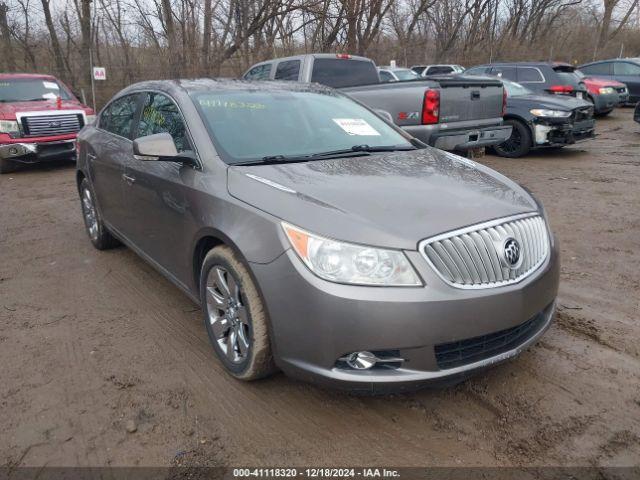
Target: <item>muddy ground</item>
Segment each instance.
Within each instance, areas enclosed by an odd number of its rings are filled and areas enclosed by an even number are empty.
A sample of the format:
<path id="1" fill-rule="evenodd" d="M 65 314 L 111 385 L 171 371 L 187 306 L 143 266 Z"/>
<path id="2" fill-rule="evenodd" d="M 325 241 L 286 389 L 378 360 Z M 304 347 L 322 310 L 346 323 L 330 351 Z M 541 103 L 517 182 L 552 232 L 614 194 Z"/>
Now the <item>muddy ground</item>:
<path id="1" fill-rule="evenodd" d="M 561 246 L 563 267 L 557 321 L 539 343 L 516 359 L 454 388 L 383 397 L 359 397 L 321 389 L 280 376 L 252 384 L 240 383 L 224 373 L 213 356 L 198 309 L 189 299 L 126 247 L 100 253 L 91 247 L 83 228 L 71 164 L 39 166 L 0 177 L 0 465 L 98 466 L 109 465 L 440 465 L 639 465 L 640 453 L 640 126 L 631 121 L 631 110 L 624 109 L 598 122 L 598 139 L 559 151 L 548 151 L 515 161 L 488 156 L 480 160 L 526 185 L 544 201 Z"/>

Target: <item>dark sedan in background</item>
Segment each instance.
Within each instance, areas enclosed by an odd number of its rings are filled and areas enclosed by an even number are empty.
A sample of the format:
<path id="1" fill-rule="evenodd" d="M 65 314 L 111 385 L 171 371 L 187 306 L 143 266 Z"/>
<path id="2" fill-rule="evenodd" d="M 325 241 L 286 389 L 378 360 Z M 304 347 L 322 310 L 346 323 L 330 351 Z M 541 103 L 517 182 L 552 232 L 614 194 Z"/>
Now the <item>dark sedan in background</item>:
<path id="1" fill-rule="evenodd" d="M 583 140 L 594 137 L 595 122 L 593 116 L 593 106 L 587 101 L 568 96 L 538 94 L 519 84 L 507 80 L 503 80 L 507 95 L 505 123 L 512 126 L 512 136 L 505 142 L 493 148 L 499 156 L 514 158 L 524 156 L 532 149 L 547 147 L 561 147 Z"/>
<path id="2" fill-rule="evenodd" d="M 578 68 L 587 76 L 613 80 L 623 83 L 627 86 L 629 93 L 629 104 L 635 104 L 640 101 L 640 58 L 618 58 L 593 62 L 582 65 Z"/>
<path id="3" fill-rule="evenodd" d="M 100 250 L 120 241 L 131 247 L 202 306 L 204 322 L 214 350 L 228 373 L 248 381 L 266 376 L 278 368 L 301 378 L 361 390 L 412 387 L 435 381 L 459 381 L 472 373 L 518 355 L 547 329 L 553 317 L 559 277 L 559 253 L 541 204 L 521 186 L 483 165 L 427 146 L 336 90 L 313 84 L 200 79 L 138 83 L 122 91 L 102 110 L 96 123 L 80 132 L 77 180 L 86 227 L 91 242 Z"/>

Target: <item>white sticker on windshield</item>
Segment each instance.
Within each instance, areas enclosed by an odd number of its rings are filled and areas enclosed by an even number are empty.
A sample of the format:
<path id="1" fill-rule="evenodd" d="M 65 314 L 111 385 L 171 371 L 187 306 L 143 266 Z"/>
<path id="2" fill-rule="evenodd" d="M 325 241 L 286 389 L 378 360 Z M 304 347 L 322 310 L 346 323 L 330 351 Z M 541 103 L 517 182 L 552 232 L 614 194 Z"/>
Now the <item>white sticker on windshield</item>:
<path id="1" fill-rule="evenodd" d="M 343 129 L 346 133 L 350 135 L 369 136 L 379 136 L 380 134 L 369 124 L 363 119 L 353 119 L 340 118 L 332 120 Z"/>
<path id="2" fill-rule="evenodd" d="M 59 90 L 59 88 L 60 88 L 58 84 L 54 82 L 43 81 L 43 84 L 44 88 L 48 89 Z"/>

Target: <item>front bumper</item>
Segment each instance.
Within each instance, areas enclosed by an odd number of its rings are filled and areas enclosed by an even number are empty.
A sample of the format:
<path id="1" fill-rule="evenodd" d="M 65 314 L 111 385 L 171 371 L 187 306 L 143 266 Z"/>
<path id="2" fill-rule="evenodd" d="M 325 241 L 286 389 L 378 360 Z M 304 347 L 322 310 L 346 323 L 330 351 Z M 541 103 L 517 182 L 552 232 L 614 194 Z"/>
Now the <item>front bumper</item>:
<path id="1" fill-rule="evenodd" d="M 270 264 L 251 264 L 252 270 L 260 286 L 270 316 L 276 362 L 285 373 L 298 378 L 334 387 L 371 392 L 397 391 L 450 381 L 516 356 L 535 341 L 548 328 L 553 316 L 559 276 L 558 248 L 552 246 L 548 260 L 538 270 L 517 284 L 494 288 L 470 290 L 457 289 L 444 283 L 418 252 L 406 252 L 427 286 L 412 288 L 369 287 L 333 284 L 320 279 L 311 273 L 290 249 Z M 489 335 L 521 325 L 540 314 L 541 319 L 534 331 L 507 350 L 493 356 L 450 368 L 440 368 L 435 346 Z M 349 353 L 358 351 L 391 352 L 405 361 L 396 368 L 376 368 L 368 370 L 347 369 L 339 360 Z"/>
<path id="2" fill-rule="evenodd" d="M 569 145 L 595 137 L 595 119 L 589 119 L 576 122 L 570 121 L 554 121 L 539 119 L 533 122 L 534 143 L 536 147 L 551 146 L 560 146 Z"/>
<path id="3" fill-rule="evenodd" d="M 56 160 L 66 158 L 71 158 L 76 154 L 75 143 L 75 139 L 66 140 L 47 142 L 20 142 L 5 144 L 0 144 L 0 158 L 22 163 L 34 163 L 51 160 Z"/>
<path id="4" fill-rule="evenodd" d="M 601 94 L 593 95 L 592 97 L 594 100 L 594 112 L 597 114 L 602 113 L 609 112 L 619 105 L 621 96 L 616 92 L 609 94 Z"/>
<path id="5" fill-rule="evenodd" d="M 477 128 L 469 128 L 446 130 L 438 125 L 429 126 L 425 125 L 403 127 L 408 133 L 433 147 L 448 151 L 459 150 L 467 150 L 475 148 L 493 146 L 502 143 L 511 136 L 512 127 L 507 125 L 499 125 Z"/>

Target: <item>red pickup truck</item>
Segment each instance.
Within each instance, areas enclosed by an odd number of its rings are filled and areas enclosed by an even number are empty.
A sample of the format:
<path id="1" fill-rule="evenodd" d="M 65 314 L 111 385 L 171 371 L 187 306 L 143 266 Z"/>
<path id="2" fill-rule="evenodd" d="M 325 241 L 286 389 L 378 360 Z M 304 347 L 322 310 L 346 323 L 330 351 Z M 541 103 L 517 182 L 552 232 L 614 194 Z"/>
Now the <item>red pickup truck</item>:
<path id="1" fill-rule="evenodd" d="M 49 75 L 29 74 L 0 74 L 0 173 L 12 172 L 21 163 L 33 163 L 43 161 L 75 157 L 75 141 L 77 133 L 84 125 L 93 122 L 95 115 L 93 110 L 80 102 L 64 83 Z"/>

